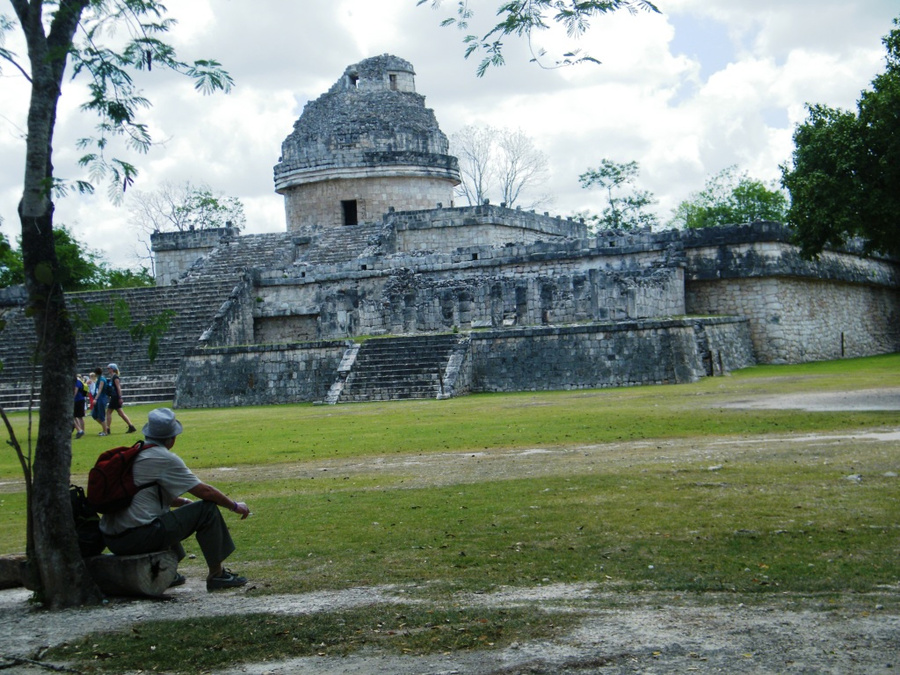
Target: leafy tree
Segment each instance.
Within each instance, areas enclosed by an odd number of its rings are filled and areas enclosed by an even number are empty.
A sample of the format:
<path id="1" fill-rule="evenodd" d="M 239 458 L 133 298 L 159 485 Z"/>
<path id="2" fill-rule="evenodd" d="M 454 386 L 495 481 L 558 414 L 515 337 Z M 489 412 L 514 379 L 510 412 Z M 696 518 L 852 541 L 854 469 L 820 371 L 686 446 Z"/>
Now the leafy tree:
<path id="1" fill-rule="evenodd" d="M 656 226 L 658 222 L 656 215 L 646 209 L 657 202 L 650 192 L 636 189 L 634 185 L 640 173 L 638 162 L 618 163 L 604 157 L 599 168 L 589 170 L 579 176 L 580 185 L 586 189 L 596 186 L 605 191 L 607 204 L 600 216 L 588 216 L 587 220 L 597 229 L 633 229 Z"/>
<path id="2" fill-rule="evenodd" d="M 134 192 L 131 198 L 131 212 L 138 223 L 146 232 L 183 231 L 220 228 L 230 226 L 240 230 L 247 224 L 242 202 L 238 198 L 215 192 L 207 185 L 194 186 L 189 181 L 177 186 L 167 182 L 158 189 L 150 193 Z"/>
<path id="3" fill-rule="evenodd" d="M 466 59 L 476 53 L 483 56 L 476 71 L 479 77 L 483 76 L 489 67 L 503 65 L 505 61 L 503 56 L 504 40 L 511 36 L 526 38 L 532 57 L 532 61 L 545 68 L 554 68 L 588 62 L 599 63 L 596 59 L 577 50 L 570 51 L 549 65 L 544 63 L 545 52 L 534 48 L 531 37 L 539 31 L 548 29 L 553 21 L 564 26 L 569 38 L 577 38 L 588 29 L 591 21 L 598 16 L 622 10 L 635 14 L 639 11 L 660 12 L 656 5 L 646 0 L 516 0 L 500 4 L 495 14 L 500 20 L 482 35 L 467 33 L 463 39 Z M 461 30 L 468 31 L 475 12 L 468 0 L 458 0 L 456 14 L 443 20 L 442 26 L 455 26 Z M 434 8 L 440 8 L 442 0 L 418 0 L 417 5 L 430 4 Z"/>
<path id="4" fill-rule="evenodd" d="M 895 28 L 883 40 L 887 53 L 887 70 L 873 79 L 870 90 L 863 91 L 858 101 L 856 112 L 833 109 L 820 104 L 808 106 L 808 119 L 796 129 L 793 137 L 795 145 L 790 166 L 782 166 L 782 183 L 792 196 L 787 220 L 796 228 L 798 241 L 805 256 L 815 256 L 827 246 L 838 247 L 854 237 L 862 237 L 867 251 L 900 255 L 900 226 L 896 215 L 900 212 L 900 56 L 900 17 L 893 20 Z"/>
<path id="5" fill-rule="evenodd" d="M 145 287 L 153 287 L 156 283 L 154 278 L 146 267 L 142 267 L 137 271 L 126 269 L 111 268 L 105 274 L 106 284 L 102 287 L 113 289 Z"/>
<path id="6" fill-rule="evenodd" d="M 535 190 L 544 187 L 549 177 L 548 160 L 543 152 L 536 148 L 532 139 L 521 130 L 470 125 L 465 127 L 451 137 L 451 151 L 460 161 L 461 184 L 457 189 L 457 195 L 462 197 L 471 205 L 480 204 L 493 197 L 499 197 L 499 201 L 509 208 L 520 206 L 527 209 L 533 209 L 553 201 L 548 194 L 534 194 Z"/>
<path id="7" fill-rule="evenodd" d="M 12 247 L 10 243 L 4 235 L 0 232 L 0 288 L 5 288 L 14 285 L 24 283 L 24 270 L 20 252 Z"/>
<path id="8" fill-rule="evenodd" d="M 680 203 L 674 211 L 670 225 L 677 227 L 695 228 L 760 221 L 773 221 L 782 222 L 786 221 L 787 199 L 784 193 L 777 189 L 770 188 L 760 181 L 750 178 L 745 172 L 738 174 L 736 166 L 730 166 L 708 179 L 703 190 L 692 194 L 689 199 Z"/>
<path id="9" fill-rule="evenodd" d="M 64 292 L 150 286 L 155 285 L 155 281 L 146 268 L 136 272 L 131 270 L 114 268 L 105 261 L 101 253 L 87 248 L 63 225 L 54 229 L 55 248 L 59 264 L 59 280 Z M 21 251 L 11 247 L 8 241 L 0 233 L 0 288 L 24 283 L 24 269 Z"/>
<path id="10" fill-rule="evenodd" d="M 92 180 L 108 180 L 110 195 L 117 196 L 133 182 L 137 172 L 133 165 L 110 154 L 118 140 L 129 150 L 145 151 L 152 141 L 147 127 L 138 118 L 139 111 L 149 105 L 135 84 L 131 73 L 163 67 L 194 79 L 196 88 L 204 93 L 231 88 L 231 78 L 213 61 L 181 62 L 172 46 L 160 39 L 175 23 L 162 4 L 154 0 L 10 0 L 28 53 L 25 62 L 7 48 L 0 49 L 0 58 L 12 64 L 30 84 L 23 193 L 19 206 L 25 284 L 28 296 L 28 310 L 34 319 L 37 339 L 36 360 L 41 363 L 41 413 L 33 459 L 11 438 L 25 473 L 28 506 L 27 553 L 31 577 L 45 606 L 55 608 L 101 602 L 101 593 L 90 577 L 79 554 L 69 504 L 68 487 L 71 459 L 71 388 L 76 366 L 76 340 L 63 293 L 60 261 L 56 251 L 53 223 L 53 197 L 70 189 L 92 191 L 91 182 L 62 180 L 53 169 L 53 144 L 56 116 L 67 66 L 71 61 L 73 77 L 82 76 L 88 80 L 89 98 L 81 110 L 98 115 L 95 134 L 78 142 L 86 153 L 80 160 Z M 14 30 L 14 23 L 6 17 L 0 22 L 0 31 Z"/>

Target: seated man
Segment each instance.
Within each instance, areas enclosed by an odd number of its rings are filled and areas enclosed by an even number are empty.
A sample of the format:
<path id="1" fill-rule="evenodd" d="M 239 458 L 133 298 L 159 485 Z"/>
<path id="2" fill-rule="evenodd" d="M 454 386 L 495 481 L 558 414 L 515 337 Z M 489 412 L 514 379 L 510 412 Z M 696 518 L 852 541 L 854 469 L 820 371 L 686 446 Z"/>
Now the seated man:
<path id="1" fill-rule="evenodd" d="M 135 485 L 157 484 L 139 491 L 126 509 L 102 516 L 100 525 L 107 547 L 116 555 L 130 555 L 152 552 L 171 548 L 181 560 L 186 554 L 180 542 L 195 533 L 209 570 L 206 584 L 208 591 L 244 585 L 248 580 L 224 568 L 223 561 L 236 549 L 218 506 L 223 506 L 247 519 L 250 512 L 245 503 L 233 501 L 213 486 L 201 482 L 171 450 L 183 428 L 171 409 L 161 408 L 149 412 L 148 422 L 142 429 L 147 445 L 134 460 L 133 473 Z M 202 501 L 194 501 L 180 496 L 188 492 Z M 173 585 L 184 583 L 184 577 L 178 575 Z"/>

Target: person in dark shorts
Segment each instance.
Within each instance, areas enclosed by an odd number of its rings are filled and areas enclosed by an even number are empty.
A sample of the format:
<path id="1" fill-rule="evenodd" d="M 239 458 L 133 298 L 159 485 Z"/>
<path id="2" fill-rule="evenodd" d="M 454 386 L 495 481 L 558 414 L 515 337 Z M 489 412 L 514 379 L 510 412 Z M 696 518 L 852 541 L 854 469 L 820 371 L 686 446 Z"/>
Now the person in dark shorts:
<path id="1" fill-rule="evenodd" d="M 108 436 L 107 417 L 107 406 L 109 399 L 109 391 L 107 379 L 103 377 L 101 367 L 96 367 L 93 372 L 96 377 L 96 396 L 94 404 L 91 411 L 91 415 L 101 426 L 101 432 L 97 435 L 102 436 Z"/>
<path id="2" fill-rule="evenodd" d="M 76 375 L 74 385 L 74 408 L 73 412 L 74 420 L 74 427 L 76 432 L 75 439 L 80 439 L 85 433 L 84 425 L 86 393 L 85 392 L 85 383 L 80 377 Z"/>
<path id="3" fill-rule="evenodd" d="M 111 433 L 111 424 L 113 411 L 117 412 L 120 417 L 125 421 L 128 426 L 126 433 L 135 433 L 136 429 L 129 418 L 125 413 L 122 406 L 124 402 L 122 395 L 121 384 L 119 376 L 119 370 L 116 363 L 109 363 L 108 368 L 109 400 L 106 415 L 106 428 L 107 434 Z"/>

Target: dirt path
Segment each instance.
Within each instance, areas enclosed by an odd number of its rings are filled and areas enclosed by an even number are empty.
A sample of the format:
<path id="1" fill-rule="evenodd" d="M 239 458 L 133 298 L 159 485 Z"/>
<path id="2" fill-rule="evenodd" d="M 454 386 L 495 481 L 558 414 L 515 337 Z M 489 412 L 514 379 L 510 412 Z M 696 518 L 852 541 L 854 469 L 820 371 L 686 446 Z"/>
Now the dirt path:
<path id="1" fill-rule="evenodd" d="M 764 606 L 744 606 L 730 596 L 693 598 L 671 594 L 642 593 L 638 598 L 613 595 L 591 585 L 549 585 L 457 598 L 461 605 L 503 607 L 530 605 L 547 610 L 584 612 L 589 617 L 574 630 L 554 640 L 514 645 L 502 650 L 417 657 L 361 653 L 348 657 L 314 657 L 279 663 L 251 664 L 223 672 L 279 675 L 300 672 L 315 675 L 357 674 L 361 675 L 615 673 L 900 673 L 900 582 L 880 594 L 892 599 L 886 604 L 860 594 L 818 606 L 816 599 L 775 596 Z M 700 460 L 713 465 L 751 455 L 788 453 L 850 442 L 872 444 L 898 465 L 892 473 L 900 473 L 900 426 L 893 428 L 849 434 L 763 436 L 734 439 L 694 439 L 478 453 L 450 453 L 323 462 L 240 469 L 242 480 L 315 476 L 329 473 L 404 475 L 404 486 L 415 487 L 482 481 L 501 476 L 537 476 L 578 469 L 577 464 L 633 462 L 637 459 L 679 462 Z M 57 644 L 91 631 L 126 627 L 137 621 L 250 612 L 309 613 L 380 603 L 411 601 L 402 587 L 372 587 L 297 595 L 256 596 L 244 591 L 207 595 L 200 581 L 192 580 L 171 592 L 165 601 L 114 602 L 103 608 L 47 613 L 29 609 L 26 590 L 0 591 L 0 655 L 33 658 L 45 646 Z M 855 410 L 860 400 L 813 394 L 784 401 L 745 400 L 736 405 L 786 407 L 842 405 Z M 866 392 L 865 409 L 900 410 L 900 389 Z M 225 467 L 203 473 L 212 481 L 234 478 L 235 469 Z M 48 671 L 20 663 L 2 671 L 28 674 Z M 12 662 L 0 658 L 0 669 Z"/>

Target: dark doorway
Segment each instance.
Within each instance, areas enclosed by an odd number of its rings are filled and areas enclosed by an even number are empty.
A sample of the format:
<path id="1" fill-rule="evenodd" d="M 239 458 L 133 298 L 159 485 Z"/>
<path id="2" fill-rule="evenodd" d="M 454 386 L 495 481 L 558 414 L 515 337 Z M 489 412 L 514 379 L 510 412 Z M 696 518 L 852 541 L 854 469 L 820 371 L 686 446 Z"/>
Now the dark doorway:
<path id="1" fill-rule="evenodd" d="M 358 225 L 358 213 L 357 200 L 344 200 L 341 202 L 343 214 L 343 225 Z"/>

